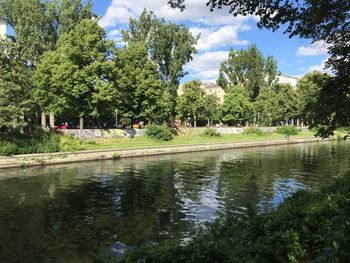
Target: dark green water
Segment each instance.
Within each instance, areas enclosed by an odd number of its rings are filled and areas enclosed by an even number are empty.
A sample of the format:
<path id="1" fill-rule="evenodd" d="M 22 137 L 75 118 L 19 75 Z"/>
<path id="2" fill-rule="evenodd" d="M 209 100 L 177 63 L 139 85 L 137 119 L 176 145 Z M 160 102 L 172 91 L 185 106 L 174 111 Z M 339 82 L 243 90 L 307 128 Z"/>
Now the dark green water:
<path id="1" fill-rule="evenodd" d="M 198 224 L 232 213 L 238 216 L 266 211 L 280 204 L 284 198 L 299 189 L 315 188 L 321 183 L 350 169 L 350 143 L 321 143 L 289 146 L 269 147 L 165 156 L 71 165 L 0 172 L 0 262 L 96 262 L 106 254 L 120 252 L 124 245 L 135 246 L 172 239 L 187 239 Z"/>

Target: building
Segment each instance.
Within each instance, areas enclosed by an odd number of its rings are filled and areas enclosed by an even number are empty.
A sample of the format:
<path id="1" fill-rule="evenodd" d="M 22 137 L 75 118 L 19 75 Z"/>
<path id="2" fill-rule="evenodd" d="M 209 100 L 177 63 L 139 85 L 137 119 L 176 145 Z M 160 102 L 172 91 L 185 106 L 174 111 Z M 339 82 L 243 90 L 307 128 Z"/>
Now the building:
<path id="1" fill-rule="evenodd" d="M 276 78 L 277 83 L 284 84 L 288 84 L 292 86 L 294 88 L 296 88 L 297 84 L 299 80 L 299 78 L 295 77 L 282 74 L 280 76 L 279 74 Z"/>
<path id="2" fill-rule="evenodd" d="M 2 37 L 6 36 L 7 30 L 7 24 L 1 17 L 0 20 L 0 37 Z"/>
<path id="3" fill-rule="evenodd" d="M 199 87 L 203 90 L 204 90 L 207 95 L 211 95 L 209 94 L 216 95 L 219 99 L 219 103 L 223 105 L 225 92 L 219 85 L 212 83 L 204 83 Z M 180 97 L 183 93 L 183 85 L 180 85 L 178 88 L 178 94 Z"/>

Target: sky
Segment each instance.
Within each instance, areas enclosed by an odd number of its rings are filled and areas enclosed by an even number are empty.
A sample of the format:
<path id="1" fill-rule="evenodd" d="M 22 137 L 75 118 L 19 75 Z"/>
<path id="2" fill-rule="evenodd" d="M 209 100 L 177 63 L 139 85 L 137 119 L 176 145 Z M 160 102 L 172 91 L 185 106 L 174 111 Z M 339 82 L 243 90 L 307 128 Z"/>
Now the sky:
<path id="1" fill-rule="evenodd" d="M 221 62 L 228 58 L 228 53 L 230 49 L 246 49 L 252 44 L 256 44 L 259 50 L 266 56 L 270 55 L 274 56 L 278 64 L 278 68 L 283 74 L 300 77 L 306 73 L 313 70 L 323 70 L 325 62 L 328 56 L 327 51 L 327 46 L 322 42 L 313 43 L 309 40 L 295 37 L 291 39 L 281 31 L 273 32 L 265 29 L 261 30 L 256 27 L 257 18 L 252 16 L 242 17 L 243 16 L 234 17 L 228 13 L 227 9 L 216 10 L 212 13 L 206 5 L 206 0 L 186 0 L 186 11 L 180 12 L 179 10 L 170 8 L 167 4 L 167 0 L 94 0 L 94 10 L 101 18 L 99 23 L 107 32 L 107 36 L 111 39 L 115 41 L 120 45 L 120 29 L 128 29 L 128 22 L 130 17 L 138 18 L 145 8 L 154 12 L 157 17 L 166 19 L 174 23 L 186 25 L 194 35 L 202 34 L 197 44 L 197 53 L 192 61 L 185 65 L 185 71 L 189 73 L 183 78 L 181 82 L 196 79 L 202 80 L 204 82 L 215 82 L 219 72 L 219 66 Z"/>

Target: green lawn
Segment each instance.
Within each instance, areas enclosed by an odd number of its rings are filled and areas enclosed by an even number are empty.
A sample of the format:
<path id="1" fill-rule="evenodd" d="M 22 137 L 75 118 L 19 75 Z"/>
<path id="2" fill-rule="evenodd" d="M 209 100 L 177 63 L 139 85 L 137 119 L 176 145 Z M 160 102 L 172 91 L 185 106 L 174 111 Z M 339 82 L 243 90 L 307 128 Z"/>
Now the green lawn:
<path id="1" fill-rule="evenodd" d="M 63 136 L 61 142 L 63 151 L 91 150 L 117 148 L 132 148 L 156 146 L 181 145 L 202 144 L 220 142 L 229 142 L 252 141 L 277 140 L 284 139 L 284 135 L 273 133 L 265 133 L 267 134 L 259 135 L 252 134 L 246 135 L 242 134 L 236 135 L 222 135 L 219 137 L 212 137 L 200 135 L 187 134 L 175 137 L 172 141 L 159 141 L 151 139 L 145 136 L 133 138 L 120 138 L 106 139 L 84 140 L 81 141 L 68 139 Z M 298 135 L 290 136 L 290 139 L 299 138 L 309 138 L 313 137 L 313 132 L 303 132 Z"/>

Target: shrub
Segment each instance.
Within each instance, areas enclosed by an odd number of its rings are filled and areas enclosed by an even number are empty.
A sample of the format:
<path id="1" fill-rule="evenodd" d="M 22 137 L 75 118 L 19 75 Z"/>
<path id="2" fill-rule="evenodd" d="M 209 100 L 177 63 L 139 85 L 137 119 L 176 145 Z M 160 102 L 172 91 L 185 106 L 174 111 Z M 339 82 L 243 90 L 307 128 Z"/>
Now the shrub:
<path id="1" fill-rule="evenodd" d="M 256 127 L 249 127 L 245 129 L 244 130 L 243 134 L 250 135 L 254 134 L 259 136 L 264 135 L 264 132 L 258 128 Z"/>
<path id="2" fill-rule="evenodd" d="M 56 134 L 47 133 L 40 129 L 33 129 L 30 133 L 24 134 L 18 131 L 12 131 L 8 134 L 1 136 L 0 141 L 0 155 L 11 155 L 22 154 L 41 153 L 45 153 L 56 152 L 60 151 L 60 135 Z"/>
<path id="3" fill-rule="evenodd" d="M 298 135 L 300 132 L 300 130 L 294 126 L 281 126 L 283 127 L 278 127 L 276 133 L 280 134 L 289 135 Z"/>
<path id="4" fill-rule="evenodd" d="M 85 150 L 86 148 L 84 145 L 83 141 L 77 138 L 70 134 L 63 136 L 61 142 L 61 149 L 62 151 L 73 152 L 80 150 Z"/>
<path id="5" fill-rule="evenodd" d="M 149 125 L 146 130 L 146 136 L 148 136 L 150 138 L 163 141 L 168 141 L 172 140 L 174 136 L 170 129 L 165 125 L 157 125 L 151 124 L 153 125 Z"/>
<path id="6" fill-rule="evenodd" d="M 219 132 L 215 129 L 211 128 L 207 128 L 203 133 L 203 135 L 211 137 L 217 137 L 221 136 L 220 132 Z"/>

